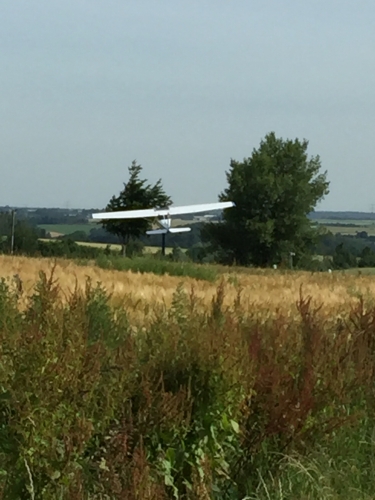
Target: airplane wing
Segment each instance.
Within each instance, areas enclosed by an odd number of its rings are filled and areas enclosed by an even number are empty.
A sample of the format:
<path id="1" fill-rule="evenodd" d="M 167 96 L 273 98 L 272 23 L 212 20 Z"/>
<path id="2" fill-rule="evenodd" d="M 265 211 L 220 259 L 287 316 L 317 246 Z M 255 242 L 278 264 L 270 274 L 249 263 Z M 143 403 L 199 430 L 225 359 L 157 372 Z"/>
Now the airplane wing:
<path id="1" fill-rule="evenodd" d="M 234 202 L 227 201 L 229 202 L 222 202 L 202 204 L 198 205 L 178 206 L 160 209 L 154 209 L 134 210 L 110 212 L 98 213 L 92 214 L 92 218 L 97 220 L 120 219 L 150 218 L 154 218 L 160 216 L 164 216 L 168 217 L 174 215 L 196 213 L 229 208 L 235 206 Z"/>
<path id="2" fill-rule="evenodd" d="M 137 210 L 119 211 L 110 212 L 96 213 L 92 214 L 92 219 L 98 219 L 102 220 L 107 219 L 125 219 L 148 218 L 154 218 L 161 214 L 159 214 L 157 209 L 145 209 L 141 210 Z"/>
<path id="3" fill-rule="evenodd" d="M 222 209 L 227 208 L 233 207 L 235 203 L 228 201 L 230 202 L 222 202 L 194 205 L 170 207 L 166 214 L 173 215 L 186 214 L 203 212 Z"/>

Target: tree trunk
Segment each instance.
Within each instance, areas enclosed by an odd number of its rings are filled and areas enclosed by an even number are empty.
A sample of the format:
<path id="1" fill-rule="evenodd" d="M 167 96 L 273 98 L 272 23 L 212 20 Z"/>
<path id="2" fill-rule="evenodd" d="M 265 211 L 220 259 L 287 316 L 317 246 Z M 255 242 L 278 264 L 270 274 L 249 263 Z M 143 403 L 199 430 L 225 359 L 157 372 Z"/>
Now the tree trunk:
<path id="1" fill-rule="evenodd" d="M 129 238 L 123 238 L 122 241 L 122 256 L 125 257 L 126 257 L 126 248 L 129 241 Z"/>

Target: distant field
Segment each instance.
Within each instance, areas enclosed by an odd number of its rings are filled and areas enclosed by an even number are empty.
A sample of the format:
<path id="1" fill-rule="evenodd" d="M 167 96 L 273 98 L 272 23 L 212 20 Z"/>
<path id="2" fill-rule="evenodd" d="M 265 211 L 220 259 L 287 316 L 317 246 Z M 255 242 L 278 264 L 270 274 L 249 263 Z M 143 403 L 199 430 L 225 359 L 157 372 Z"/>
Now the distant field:
<path id="1" fill-rule="evenodd" d="M 121 249 L 121 245 L 117 244 L 111 244 L 109 245 L 105 243 L 85 242 L 75 242 L 79 245 L 105 249 L 108 245 L 109 246 L 111 250 L 118 251 L 122 250 Z M 155 253 L 159 251 L 161 247 L 157 246 L 145 246 L 144 248 L 144 252 L 147 253 Z M 48 242 L 52 244 L 57 240 L 55 240 L 40 238 L 40 241 Z M 167 255 L 171 253 L 173 251 L 173 247 L 166 247 L 166 253 Z M 186 251 L 186 249 L 181 249 L 182 251 Z"/>
<path id="2" fill-rule="evenodd" d="M 312 221 L 322 225 L 333 224 L 333 225 L 346 224 L 352 224 L 358 226 L 374 226 L 375 228 L 375 222 L 374 220 L 364 219 L 363 220 L 359 219 L 320 219 Z"/>
<path id="3" fill-rule="evenodd" d="M 333 233 L 333 234 L 340 233 L 344 235 L 354 235 L 358 232 L 366 231 L 369 236 L 375 236 L 375 226 L 366 225 L 346 226 L 330 225 L 320 224 L 328 229 L 329 231 Z"/>
<path id="4" fill-rule="evenodd" d="M 59 233 L 64 235 L 71 234 L 77 231 L 83 231 L 87 234 L 89 234 L 90 230 L 96 227 L 98 225 L 89 223 L 87 224 L 44 224 L 37 226 L 49 232 Z"/>
<path id="5" fill-rule="evenodd" d="M 104 243 L 84 242 L 75 242 L 79 245 L 105 249 L 108 245 Z M 144 252 L 147 253 L 156 253 L 160 250 L 160 246 L 145 246 L 144 248 Z M 120 251 L 121 249 L 121 245 L 116 244 L 112 244 L 110 245 L 109 245 L 111 250 Z M 166 247 L 165 251 L 167 255 L 173 251 L 173 247 Z"/>

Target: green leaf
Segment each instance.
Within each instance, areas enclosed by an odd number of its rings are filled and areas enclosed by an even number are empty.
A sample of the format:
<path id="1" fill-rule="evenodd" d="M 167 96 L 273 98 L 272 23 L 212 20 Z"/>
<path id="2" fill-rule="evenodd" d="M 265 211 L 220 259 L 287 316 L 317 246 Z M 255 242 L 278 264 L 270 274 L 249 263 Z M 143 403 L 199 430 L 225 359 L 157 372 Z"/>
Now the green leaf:
<path id="1" fill-rule="evenodd" d="M 61 476 L 61 475 L 60 471 L 56 470 L 56 472 L 55 470 L 51 476 L 51 479 L 54 480 L 56 480 L 60 478 Z"/>
<path id="2" fill-rule="evenodd" d="M 230 422 L 231 425 L 233 429 L 236 434 L 239 434 L 240 430 L 239 425 L 235 420 L 231 419 Z"/>

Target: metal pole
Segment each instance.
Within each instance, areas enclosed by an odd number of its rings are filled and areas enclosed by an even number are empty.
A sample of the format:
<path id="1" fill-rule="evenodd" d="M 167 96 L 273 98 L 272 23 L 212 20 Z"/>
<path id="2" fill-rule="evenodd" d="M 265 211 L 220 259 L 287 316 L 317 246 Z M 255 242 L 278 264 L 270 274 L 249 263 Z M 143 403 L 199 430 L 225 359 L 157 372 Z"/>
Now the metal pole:
<path id="1" fill-rule="evenodd" d="M 294 252 L 290 252 L 290 269 L 294 270 L 293 269 L 293 258 L 295 255 L 295 253 Z"/>
<path id="2" fill-rule="evenodd" d="M 165 251 L 166 239 L 166 235 L 164 232 L 162 235 L 162 255 L 165 256 Z"/>
<path id="3" fill-rule="evenodd" d="M 11 240 L 11 245 L 10 252 L 12 256 L 14 252 L 14 245 L 15 227 L 15 219 L 16 211 L 14 210 L 12 210 L 12 223 Z"/>

